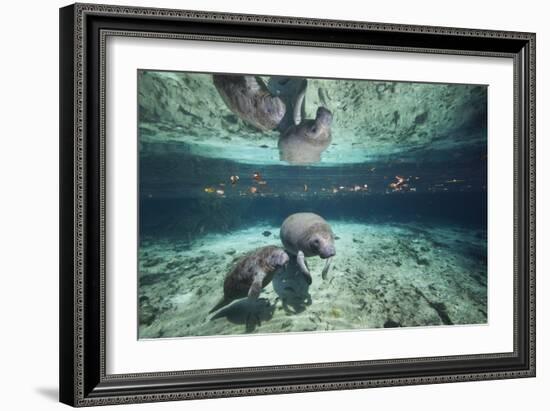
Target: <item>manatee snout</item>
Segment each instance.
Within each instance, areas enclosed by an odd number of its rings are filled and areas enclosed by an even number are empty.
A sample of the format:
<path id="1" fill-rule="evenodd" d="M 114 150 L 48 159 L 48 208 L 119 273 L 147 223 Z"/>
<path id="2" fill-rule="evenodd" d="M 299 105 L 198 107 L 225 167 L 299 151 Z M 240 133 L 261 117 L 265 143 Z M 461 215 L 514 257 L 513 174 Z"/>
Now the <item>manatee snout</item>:
<path id="1" fill-rule="evenodd" d="M 282 250 L 280 250 L 276 252 L 271 256 L 270 262 L 273 267 L 277 269 L 283 267 L 287 265 L 289 261 L 289 257 L 287 253 Z"/>
<path id="2" fill-rule="evenodd" d="M 274 126 L 272 127 L 270 123 L 270 127 L 275 128 L 283 118 L 286 112 L 286 108 L 285 103 L 280 99 L 275 97 L 273 98 L 266 98 L 261 102 L 262 110 L 266 113 L 265 117 L 269 118 Z"/>
<path id="3" fill-rule="evenodd" d="M 334 245 L 327 245 L 327 246 L 319 250 L 319 256 L 323 259 L 329 258 L 334 256 L 336 253 L 336 251 Z"/>
<path id="4" fill-rule="evenodd" d="M 332 113 L 327 109 L 326 108 L 322 106 L 318 108 L 316 115 L 316 121 L 320 126 L 325 127 L 330 127 L 331 123 L 332 123 L 333 117 Z"/>
<path id="5" fill-rule="evenodd" d="M 310 242 L 310 246 L 312 253 L 318 255 L 322 259 L 326 259 L 332 257 L 336 254 L 336 250 L 332 238 L 327 238 L 320 236 L 315 236 Z"/>

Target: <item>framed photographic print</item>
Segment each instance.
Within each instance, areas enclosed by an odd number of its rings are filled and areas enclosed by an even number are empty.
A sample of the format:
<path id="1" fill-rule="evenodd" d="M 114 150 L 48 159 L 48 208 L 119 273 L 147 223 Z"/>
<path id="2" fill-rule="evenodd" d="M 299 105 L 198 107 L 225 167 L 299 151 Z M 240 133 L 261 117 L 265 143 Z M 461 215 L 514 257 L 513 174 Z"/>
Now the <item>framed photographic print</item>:
<path id="1" fill-rule="evenodd" d="M 81 4 L 60 9 L 61 146 L 60 401 L 80 406 L 527 377 L 535 376 L 535 34 L 527 33 Z"/>

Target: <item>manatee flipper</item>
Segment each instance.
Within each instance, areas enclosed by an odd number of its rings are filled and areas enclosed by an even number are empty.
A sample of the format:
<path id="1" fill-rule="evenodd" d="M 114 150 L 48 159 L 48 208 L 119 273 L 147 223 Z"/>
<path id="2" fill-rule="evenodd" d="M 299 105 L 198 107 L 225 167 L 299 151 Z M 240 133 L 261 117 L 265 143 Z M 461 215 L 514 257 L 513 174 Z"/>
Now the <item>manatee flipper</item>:
<path id="1" fill-rule="evenodd" d="M 331 263 L 332 257 L 330 257 L 326 259 L 326 262 L 322 272 L 322 279 L 325 280 L 326 280 L 328 271 L 329 271 Z"/>
<path id="2" fill-rule="evenodd" d="M 295 102 L 293 116 L 294 125 L 298 125 L 301 123 L 302 119 L 302 114 L 304 110 L 304 101 L 306 92 L 306 88 L 304 86 L 304 88 L 298 95 Z"/>
<path id="3" fill-rule="evenodd" d="M 254 279 L 249 289 L 248 294 L 248 298 L 252 300 L 256 300 L 259 296 L 263 286 L 263 281 L 266 275 L 265 271 L 257 270 L 259 271 L 255 274 Z"/>
<path id="4" fill-rule="evenodd" d="M 305 261 L 305 256 L 302 250 L 299 250 L 296 257 L 297 259 L 297 263 L 301 271 L 304 275 L 308 284 L 311 285 L 312 281 L 312 277 L 310 272 Z"/>
<path id="5" fill-rule="evenodd" d="M 233 301 L 233 299 L 229 299 L 225 297 L 221 297 L 223 298 L 209 311 L 209 315 L 210 314 L 229 304 L 229 303 Z"/>
<path id="6" fill-rule="evenodd" d="M 254 302 L 258 299 L 263 286 L 263 282 L 266 274 L 263 270 L 258 270 L 254 277 L 253 281 L 249 289 L 248 294 L 248 299 Z M 257 326 L 261 326 L 260 316 L 255 312 L 255 308 L 254 311 L 250 311 L 247 316 L 246 323 L 246 332 L 253 332 Z"/>

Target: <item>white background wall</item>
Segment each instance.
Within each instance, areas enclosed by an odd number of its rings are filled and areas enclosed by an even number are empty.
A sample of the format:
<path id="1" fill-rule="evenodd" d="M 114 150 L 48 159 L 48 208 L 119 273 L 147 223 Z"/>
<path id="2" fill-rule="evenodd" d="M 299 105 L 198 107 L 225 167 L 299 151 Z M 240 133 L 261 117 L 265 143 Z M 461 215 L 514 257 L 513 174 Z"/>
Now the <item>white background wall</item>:
<path id="1" fill-rule="evenodd" d="M 27 1 L 2 4 L 0 86 L 0 274 L 4 282 L 0 287 L 0 408 L 7 410 L 23 409 L 38 410 L 59 409 L 65 406 L 57 403 L 58 295 L 58 7 L 68 4 L 62 1 Z M 550 109 L 549 87 L 550 33 L 543 1 L 495 1 L 463 0 L 456 2 L 428 1 L 381 1 L 363 2 L 344 0 L 318 2 L 238 0 L 186 0 L 130 0 L 123 2 L 112 0 L 112 4 L 121 4 L 341 19 L 527 31 L 537 32 L 538 223 L 538 377 L 534 379 L 483 382 L 255 397 L 127 406 L 118 409 L 146 409 L 233 410 L 336 409 L 340 408 L 436 410 L 492 409 L 511 410 L 527 407 L 533 410 L 547 409 L 550 384 L 548 345 L 550 303 L 545 297 L 550 289 L 548 278 L 550 237 L 545 232 L 550 226 L 547 210 L 550 206 L 548 191 L 545 182 L 550 176 L 546 153 L 550 153 L 548 113 Z"/>

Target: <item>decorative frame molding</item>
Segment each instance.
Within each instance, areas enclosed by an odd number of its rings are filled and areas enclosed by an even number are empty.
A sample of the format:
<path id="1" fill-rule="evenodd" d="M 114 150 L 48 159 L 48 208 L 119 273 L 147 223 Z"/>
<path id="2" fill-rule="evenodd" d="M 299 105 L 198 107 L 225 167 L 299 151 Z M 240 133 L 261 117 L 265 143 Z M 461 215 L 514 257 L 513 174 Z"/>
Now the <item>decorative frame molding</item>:
<path id="1" fill-rule="evenodd" d="M 60 203 L 61 207 L 60 294 L 60 401 L 75 406 L 84 406 L 313 391 L 528 377 L 535 376 L 535 34 L 530 33 L 314 19 L 85 4 L 77 4 L 60 9 Z M 514 64 L 514 352 L 461 356 L 256 367 L 192 371 L 109 375 L 105 373 L 105 57 L 106 39 L 110 36 L 147 37 L 304 46 L 498 57 L 512 58 Z"/>

